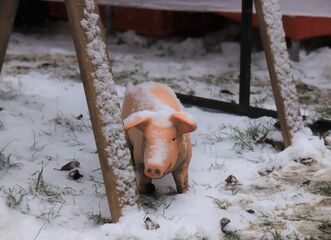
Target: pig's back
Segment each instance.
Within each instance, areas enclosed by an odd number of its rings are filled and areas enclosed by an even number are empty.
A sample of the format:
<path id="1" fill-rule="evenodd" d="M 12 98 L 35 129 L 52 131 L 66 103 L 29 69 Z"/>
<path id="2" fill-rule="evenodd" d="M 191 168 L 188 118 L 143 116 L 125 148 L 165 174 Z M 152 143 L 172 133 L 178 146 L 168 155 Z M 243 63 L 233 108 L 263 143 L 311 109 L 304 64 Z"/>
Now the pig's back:
<path id="1" fill-rule="evenodd" d="M 144 83 L 133 86 L 128 86 L 126 90 L 125 99 L 123 104 L 122 113 L 122 117 L 124 118 L 128 117 L 132 113 L 146 110 L 158 112 L 163 111 L 173 112 L 182 110 L 182 106 L 175 94 L 173 90 L 163 84 L 151 82 L 147 82 L 149 83 Z"/>

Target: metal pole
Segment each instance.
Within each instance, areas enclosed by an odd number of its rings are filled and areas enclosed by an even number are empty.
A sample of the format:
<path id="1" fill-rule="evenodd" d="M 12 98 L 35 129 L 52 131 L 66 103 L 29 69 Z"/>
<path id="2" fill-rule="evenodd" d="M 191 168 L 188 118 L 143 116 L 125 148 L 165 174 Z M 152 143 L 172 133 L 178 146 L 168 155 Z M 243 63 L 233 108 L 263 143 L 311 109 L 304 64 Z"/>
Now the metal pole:
<path id="1" fill-rule="evenodd" d="M 240 61 L 240 80 L 239 99 L 239 103 L 243 108 L 248 110 L 249 106 L 250 90 L 251 66 L 251 39 L 252 17 L 252 7 L 253 5 L 252 0 L 242 0 L 241 26 Z"/>

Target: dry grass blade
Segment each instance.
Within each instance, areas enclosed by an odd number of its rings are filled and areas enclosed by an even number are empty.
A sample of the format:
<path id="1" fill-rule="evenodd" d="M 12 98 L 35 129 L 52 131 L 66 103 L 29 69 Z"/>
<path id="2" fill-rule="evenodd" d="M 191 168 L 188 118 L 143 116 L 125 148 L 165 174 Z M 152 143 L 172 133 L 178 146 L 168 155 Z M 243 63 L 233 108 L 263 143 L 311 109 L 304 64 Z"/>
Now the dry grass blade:
<path id="1" fill-rule="evenodd" d="M 311 191 L 315 194 L 317 194 L 325 196 L 331 197 L 331 183 L 329 182 L 318 182 L 314 184 L 313 191 Z"/>
<path id="2" fill-rule="evenodd" d="M 317 229 L 319 230 L 330 237 L 331 239 L 331 222 L 330 220 L 328 221 L 322 221 L 320 222 L 322 223 L 318 224 Z"/>

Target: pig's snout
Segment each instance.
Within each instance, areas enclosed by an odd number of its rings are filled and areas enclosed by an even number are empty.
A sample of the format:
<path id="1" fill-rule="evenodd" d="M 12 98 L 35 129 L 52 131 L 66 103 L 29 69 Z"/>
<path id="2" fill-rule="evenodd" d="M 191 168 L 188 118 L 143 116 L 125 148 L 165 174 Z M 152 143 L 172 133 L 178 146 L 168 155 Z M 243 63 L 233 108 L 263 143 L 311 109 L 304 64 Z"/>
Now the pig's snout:
<path id="1" fill-rule="evenodd" d="M 154 164 L 148 164 L 150 165 L 146 165 L 145 168 L 144 172 L 147 177 L 154 178 L 154 179 L 156 178 L 160 178 L 164 175 L 165 171 L 162 167 L 162 166 Z"/>

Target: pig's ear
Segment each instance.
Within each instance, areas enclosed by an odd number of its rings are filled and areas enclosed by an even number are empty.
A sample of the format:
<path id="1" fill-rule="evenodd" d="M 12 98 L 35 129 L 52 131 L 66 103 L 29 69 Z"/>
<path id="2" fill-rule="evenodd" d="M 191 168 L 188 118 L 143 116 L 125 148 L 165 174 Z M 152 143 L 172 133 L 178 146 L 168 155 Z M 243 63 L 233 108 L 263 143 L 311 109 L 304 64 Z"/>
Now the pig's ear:
<path id="1" fill-rule="evenodd" d="M 178 135 L 181 135 L 187 133 L 192 132 L 197 129 L 197 125 L 193 119 L 192 116 L 187 113 L 183 112 L 176 112 L 171 115 L 170 119 L 175 123 Z"/>
<path id="2" fill-rule="evenodd" d="M 147 116 L 140 116 L 132 115 L 123 120 L 124 124 L 125 131 L 126 130 L 127 130 L 134 127 L 138 128 L 138 129 L 143 131 L 146 126 L 150 123 L 151 119 L 151 117 Z"/>

